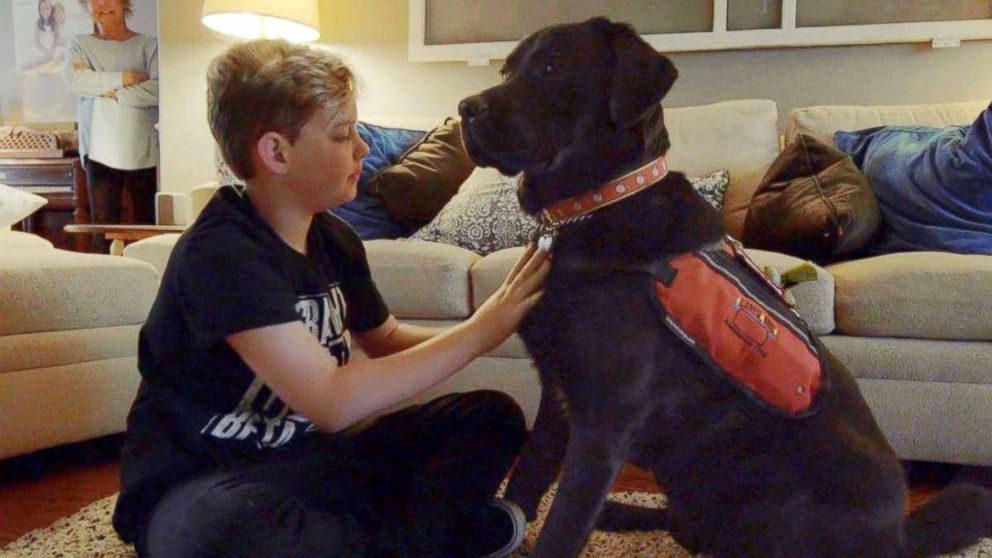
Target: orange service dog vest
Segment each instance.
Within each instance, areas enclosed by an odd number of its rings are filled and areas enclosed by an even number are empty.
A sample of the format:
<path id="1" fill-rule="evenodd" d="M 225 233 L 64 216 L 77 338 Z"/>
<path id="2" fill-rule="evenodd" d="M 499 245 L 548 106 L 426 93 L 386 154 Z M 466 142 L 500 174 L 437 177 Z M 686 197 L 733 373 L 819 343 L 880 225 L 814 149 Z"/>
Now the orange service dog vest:
<path id="1" fill-rule="evenodd" d="M 713 369 L 726 376 L 751 399 L 793 417 L 808 414 L 821 382 L 821 362 L 807 325 L 783 300 L 781 288 L 767 280 L 759 268 L 750 260 L 736 241 L 729 239 L 722 249 L 689 253 L 670 260 L 669 276 L 654 282 L 666 326 L 685 342 Z"/>

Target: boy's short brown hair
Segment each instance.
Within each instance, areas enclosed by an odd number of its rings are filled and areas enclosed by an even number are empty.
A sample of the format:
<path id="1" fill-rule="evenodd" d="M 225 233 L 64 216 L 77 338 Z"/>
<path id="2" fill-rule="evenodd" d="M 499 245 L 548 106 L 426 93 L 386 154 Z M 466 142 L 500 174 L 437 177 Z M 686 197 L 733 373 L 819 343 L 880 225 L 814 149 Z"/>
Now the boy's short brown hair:
<path id="1" fill-rule="evenodd" d="M 251 153 L 260 138 L 266 133 L 274 130 L 294 142 L 305 124 L 318 109 L 334 111 L 355 97 L 355 77 L 349 68 L 336 56 L 328 52 L 279 40 L 260 39 L 236 45 L 212 61 L 208 71 L 208 118 L 211 131 L 228 166 L 241 179 L 253 178 L 256 170 L 253 166 Z"/>

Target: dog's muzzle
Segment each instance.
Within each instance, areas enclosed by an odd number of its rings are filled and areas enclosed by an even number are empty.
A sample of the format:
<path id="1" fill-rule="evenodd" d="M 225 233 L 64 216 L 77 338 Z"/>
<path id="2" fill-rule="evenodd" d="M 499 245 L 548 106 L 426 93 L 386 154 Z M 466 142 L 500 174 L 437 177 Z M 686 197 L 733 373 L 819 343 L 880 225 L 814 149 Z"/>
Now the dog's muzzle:
<path id="1" fill-rule="evenodd" d="M 467 97 L 461 101 L 458 108 L 462 121 L 462 139 L 467 152 L 471 159 L 481 166 L 495 167 L 503 174 L 511 176 L 523 171 L 532 171 L 547 167 L 547 162 L 542 159 L 542 150 L 531 145 L 525 127 L 513 125 L 511 117 L 512 111 L 507 111 L 505 107 L 497 109 L 489 95 L 480 94 Z"/>
<path id="2" fill-rule="evenodd" d="M 486 115 L 489 110 L 488 102 L 480 95 L 474 95 L 461 100 L 458 106 L 458 111 L 463 121 L 470 123 L 474 119 Z"/>
<path id="3" fill-rule="evenodd" d="M 480 95 L 475 95 L 464 99 L 458 104 L 458 111 L 462 121 L 462 138 L 464 146 L 471 159 L 481 166 L 496 166 L 495 161 L 481 136 L 480 128 L 485 127 L 485 121 L 489 113 L 489 103 Z"/>

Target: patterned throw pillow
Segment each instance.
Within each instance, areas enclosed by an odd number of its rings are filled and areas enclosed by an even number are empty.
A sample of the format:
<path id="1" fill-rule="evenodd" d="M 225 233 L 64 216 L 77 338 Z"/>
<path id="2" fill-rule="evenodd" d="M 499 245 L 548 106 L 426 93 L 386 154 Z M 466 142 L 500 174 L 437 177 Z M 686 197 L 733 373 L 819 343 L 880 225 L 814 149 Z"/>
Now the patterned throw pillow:
<path id="1" fill-rule="evenodd" d="M 457 194 L 446 204 L 432 221 L 411 236 L 415 238 L 458 246 L 484 255 L 506 248 L 525 245 L 533 235 L 538 226 L 536 220 L 524 213 L 519 204 L 516 193 L 518 177 L 506 177 L 494 169 L 478 167 L 461 186 Z M 724 195 L 729 184 L 729 173 L 725 170 L 719 170 L 703 177 L 689 177 L 690 181 L 700 194 L 718 209 L 722 208 Z"/>
<path id="2" fill-rule="evenodd" d="M 699 194 L 719 211 L 722 211 L 725 195 L 729 185 L 729 172 L 724 169 L 720 169 L 709 174 L 703 177 L 687 177 L 690 182 Z"/>
<path id="3" fill-rule="evenodd" d="M 537 227 L 537 222 L 522 211 L 516 195 L 517 177 L 506 177 L 493 168 L 477 167 L 461 186 L 457 194 L 446 204 L 432 221 L 413 234 L 414 238 L 459 246 L 479 254 L 484 255 L 506 248 L 526 244 Z"/>
<path id="4" fill-rule="evenodd" d="M 0 230 L 24 220 L 49 201 L 45 198 L 22 189 L 0 184 Z"/>

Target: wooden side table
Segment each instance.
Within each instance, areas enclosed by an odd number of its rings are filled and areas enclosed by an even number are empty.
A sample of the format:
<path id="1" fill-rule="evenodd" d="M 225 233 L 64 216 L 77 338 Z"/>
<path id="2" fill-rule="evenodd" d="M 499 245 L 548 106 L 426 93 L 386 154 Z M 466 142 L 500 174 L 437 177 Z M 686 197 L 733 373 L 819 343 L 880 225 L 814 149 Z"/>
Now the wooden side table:
<path id="1" fill-rule="evenodd" d="M 122 255 L 125 243 L 163 234 L 182 232 L 188 228 L 184 225 L 145 225 L 127 224 L 123 225 L 105 224 L 70 224 L 65 226 L 63 230 L 67 233 L 80 234 L 103 234 L 106 239 L 111 241 L 110 255 Z"/>

